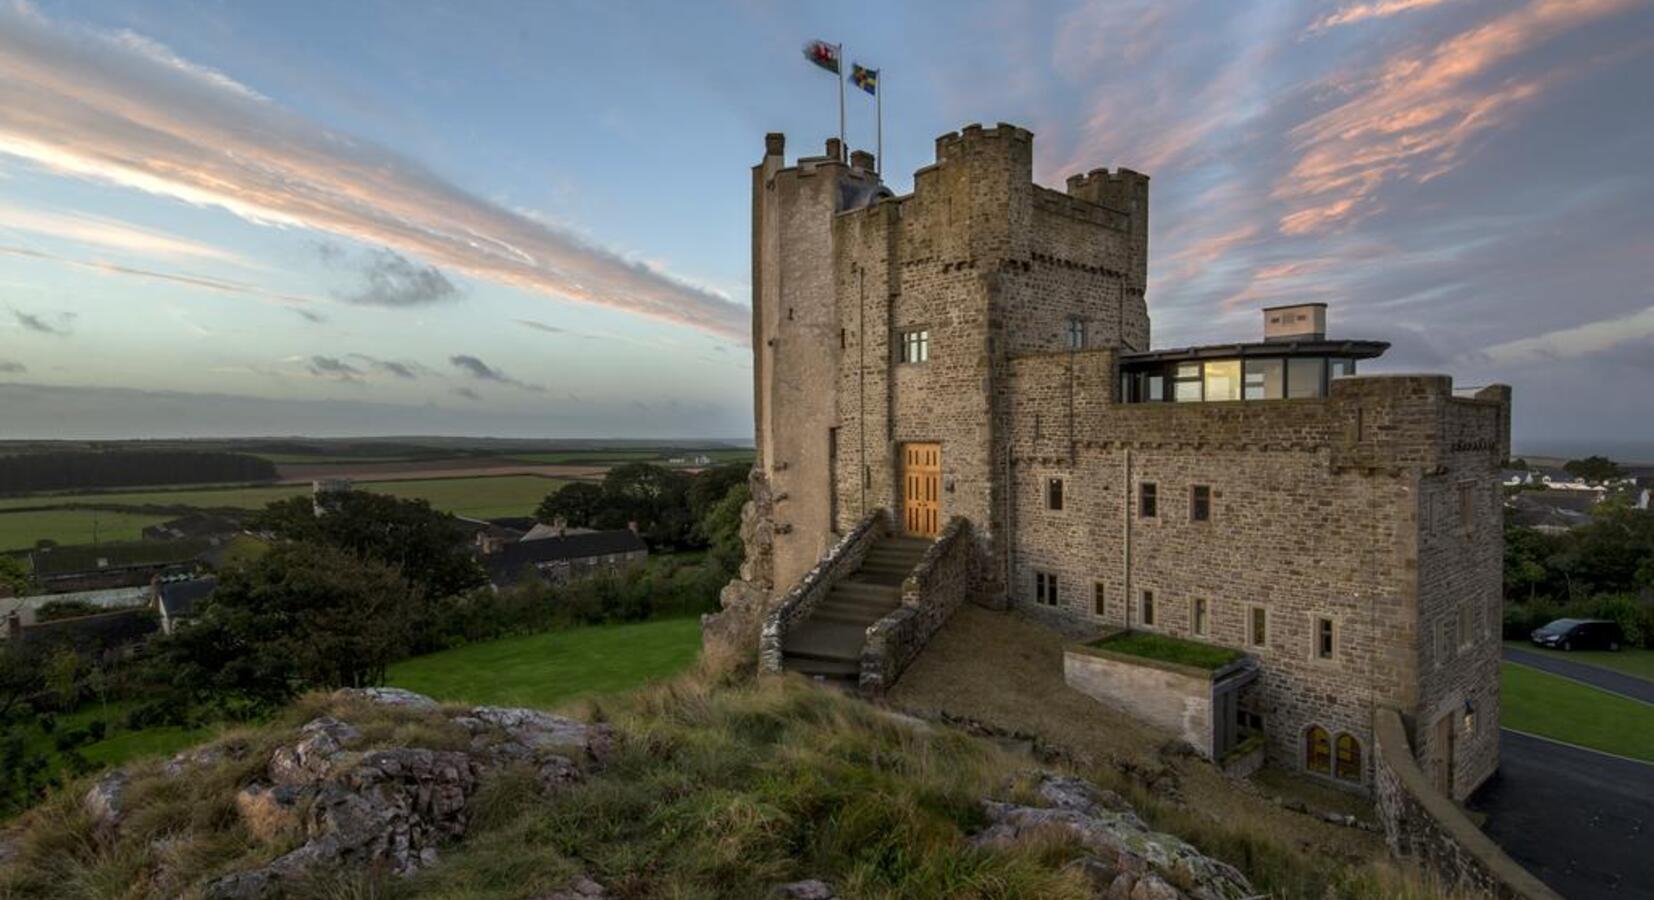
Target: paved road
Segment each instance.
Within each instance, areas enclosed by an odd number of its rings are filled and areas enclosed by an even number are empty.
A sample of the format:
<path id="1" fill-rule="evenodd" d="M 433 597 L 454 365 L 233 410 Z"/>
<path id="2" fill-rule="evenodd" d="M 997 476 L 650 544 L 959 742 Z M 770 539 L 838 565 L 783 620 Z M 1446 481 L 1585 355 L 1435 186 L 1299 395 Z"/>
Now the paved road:
<path id="1" fill-rule="evenodd" d="M 1654 770 L 1654 766 L 1575 748 L 1502 729 L 1500 771 L 1470 799 L 1469 808 L 1488 814 L 1484 830 L 1516 861 L 1570 900 L 1622 900 L 1654 896 Z"/>
<path id="2" fill-rule="evenodd" d="M 1524 665 L 1587 684 L 1613 693 L 1654 704 L 1654 681 L 1558 657 L 1554 655 L 1507 647 L 1503 651 L 1505 660 Z"/>

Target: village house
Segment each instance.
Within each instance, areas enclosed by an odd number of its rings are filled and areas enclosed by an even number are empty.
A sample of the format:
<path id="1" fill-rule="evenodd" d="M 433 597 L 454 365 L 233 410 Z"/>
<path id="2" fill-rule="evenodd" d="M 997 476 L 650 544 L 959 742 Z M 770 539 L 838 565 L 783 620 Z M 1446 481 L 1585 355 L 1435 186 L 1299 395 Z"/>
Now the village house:
<path id="1" fill-rule="evenodd" d="M 760 665 L 881 688 L 889 685 L 964 597 L 1101 637 L 1114 632 L 1160 635 L 1233 651 L 1234 663 L 1178 681 L 1150 661 L 1133 669 L 1116 654 L 1069 653 L 1069 683 L 1104 702 L 1148 712 L 1214 760 L 1253 744 L 1274 764 L 1364 792 L 1375 784 L 1375 716 L 1398 714 L 1415 753 L 1441 793 L 1461 800 L 1497 768 L 1502 532 L 1499 466 L 1508 457 L 1510 390 L 1502 385 L 1459 391 L 1445 374 L 1367 375 L 1388 344 L 1338 333 L 1324 303 L 1267 307 L 1260 333 L 1215 345 L 1155 348 L 1147 299 L 1149 177 L 1126 169 L 1075 175 L 1058 191 L 1032 182 L 1033 135 L 1005 124 L 944 135 L 907 196 L 893 196 L 877 176 L 872 157 L 829 140 L 825 154 L 786 162 L 783 135 L 771 134 L 753 174 L 753 332 L 756 459 L 743 574 L 724 594 L 732 616 L 746 601 L 760 607 Z"/>
<path id="2" fill-rule="evenodd" d="M 494 589 L 499 590 L 532 580 L 548 584 L 557 584 L 606 572 L 620 572 L 643 564 L 649 555 L 647 545 L 635 531 L 628 529 L 597 531 L 582 529 L 558 529 L 533 537 L 496 545 L 480 559 Z"/>

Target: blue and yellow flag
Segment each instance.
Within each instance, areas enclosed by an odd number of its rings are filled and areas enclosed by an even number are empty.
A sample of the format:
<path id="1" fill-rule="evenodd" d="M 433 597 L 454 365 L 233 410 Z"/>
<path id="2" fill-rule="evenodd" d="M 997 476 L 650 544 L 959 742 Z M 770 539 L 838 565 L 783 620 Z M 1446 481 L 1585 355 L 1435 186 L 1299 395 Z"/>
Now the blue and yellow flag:
<path id="1" fill-rule="evenodd" d="M 861 64 L 857 63 L 853 65 L 851 80 L 854 85 L 871 95 L 877 95 L 878 79 L 879 71 L 863 67 Z"/>

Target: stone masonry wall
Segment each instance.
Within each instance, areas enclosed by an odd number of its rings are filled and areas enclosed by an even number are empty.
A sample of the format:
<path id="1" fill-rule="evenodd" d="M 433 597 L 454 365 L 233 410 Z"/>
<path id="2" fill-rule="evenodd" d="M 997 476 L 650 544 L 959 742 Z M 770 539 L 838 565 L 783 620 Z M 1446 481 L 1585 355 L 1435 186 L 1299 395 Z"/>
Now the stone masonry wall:
<path id="1" fill-rule="evenodd" d="M 860 687 L 865 694 L 879 695 L 889 688 L 934 635 L 972 594 L 975 580 L 976 548 L 968 519 L 956 516 L 950 519 L 903 585 L 901 606 L 869 627 L 861 661 Z"/>
<path id="2" fill-rule="evenodd" d="M 790 630 L 810 617 L 838 581 L 859 569 L 868 549 L 888 532 L 888 517 L 881 511 L 874 511 L 866 516 L 824 555 L 822 559 L 791 587 L 765 618 L 759 638 L 759 671 L 772 674 L 782 672 L 785 637 Z"/>
<path id="3" fill-rule="evenodd" d="M 1374 726 L 1376 737 L 1375 796 L 1377 808 L 1392 854 L 1415 861 L 1442 880 L 1449 889 L 1517 900 L 1560 900 L 1560 896 L 1503 853 L 1455 804 L 1434 789 L 1429 778 L 1421 771 L 1409 749 L 1401 716 L 1391 709 L 1379 709 Z"/>

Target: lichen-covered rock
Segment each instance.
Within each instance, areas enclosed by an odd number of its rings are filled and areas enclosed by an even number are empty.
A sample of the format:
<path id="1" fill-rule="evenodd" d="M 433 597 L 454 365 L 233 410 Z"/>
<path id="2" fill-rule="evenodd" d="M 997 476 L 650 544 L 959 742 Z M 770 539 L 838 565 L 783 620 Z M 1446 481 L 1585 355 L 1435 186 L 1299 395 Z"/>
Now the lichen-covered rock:
<path id="1" fill-rule="evenodd" d="M 1100 862 L 1130 876 L 1131 900 L 1168 900 L 1186 895 L 1201 900 L 1236 900 L 1255 895 L 1245 876 L 1232 866 L 1201 854 L 1196 848 L 1174 835 L 1150 830 L 1129 808 L 1113 809 L 1107 805 L 1119 799 L 1082 782 L 1053 774 L 1044 774 L 1035 792 L 1044 800 L 1060 805 L 1033 807 L 984 800 L 984 808 L 991 825 L 972 839 L 977 846 L 1006 848 L 1038 833 L 1063 832 L 1097 856 Z M 1119 878 L 1109 887 L 1109 897 L 1118 894 Z M 1175 883 L 1185 886 L 1183 893 L 1171 886 Z"/>
<path id="2" fill-rule="evenodd" d="M 118 827 L 125 813 L 124 806 L 125 792 L 130 779 L 124 770 L 116 769 L 99 778 L 83 797 L 83 805 L 98 831 L 111 832 Z"/>
<path id="3" fill-rule="evenodd" d="M 1116 865 L 1094 856 L 1086 856 L 1071 862 L 1063 868 L 1078 872 L 1092 887 L 1094 895 L 1098 897 L 1106 896 L 1108 890 L 1118 877 L 1122 874 Z"/>
<path id="4" fill-rule="evenodd" d="M 303 737 L 296 743 L 277 748 L 273 753 L 269 767 L 270 779 L 279 784 L 305 784 L 317 782 L 329 775 L 337 754 L 349 744 L 360 737 L 360 732 L 349 724 L 331 717 L 320 717 L 304 725 L 300 730 Z"/>
<path id="5" fill-rule="evenodd" d="M 213 744 L 180 752 L 169 759 L 162 767 L 162 772 L 170 777 L 177 777 L 195 769 L 215 764 L 225 758 L 227 754 L 225 748 Z"/>
<path id="6" fill-rule="evenodd" d="M 336 692 L 341 697 L 359 699 L 385 706 L 405 708 L 422 711 L 438 709 L 439 705 L 437 701 L 428 696 L 404 689 L 392 687 L 369 687 L 365 688 L 343 688 Z"/>
<path id="7" fill-rule="evenodd" d="M 475 735 L 484 734 L 491 730 L 503 731 L 508 741 L 534 752 L 553 750 L 580 750 L 595 761 L 602 762 L 612 753 L 615 744 L 612 728 L 602 724 L 594 725 L 533 709 L 486 706 L 477 706 L 452 721 Z"/>
<path id="8" fill-rule="evenodd" d="M 581 874 L 564 887 L 541 896 L 536 900 L 604 900 L 609 896 L 605 888 L 597 882 Z"/>
<path id="9" fill-rule="evenodd" d="M 791 900 L 837 900 L 837 896 L 833 888 L 826 882 L 815 879 L 809 879 L 780 885 L 775 890 L 775 897 Z"/>

